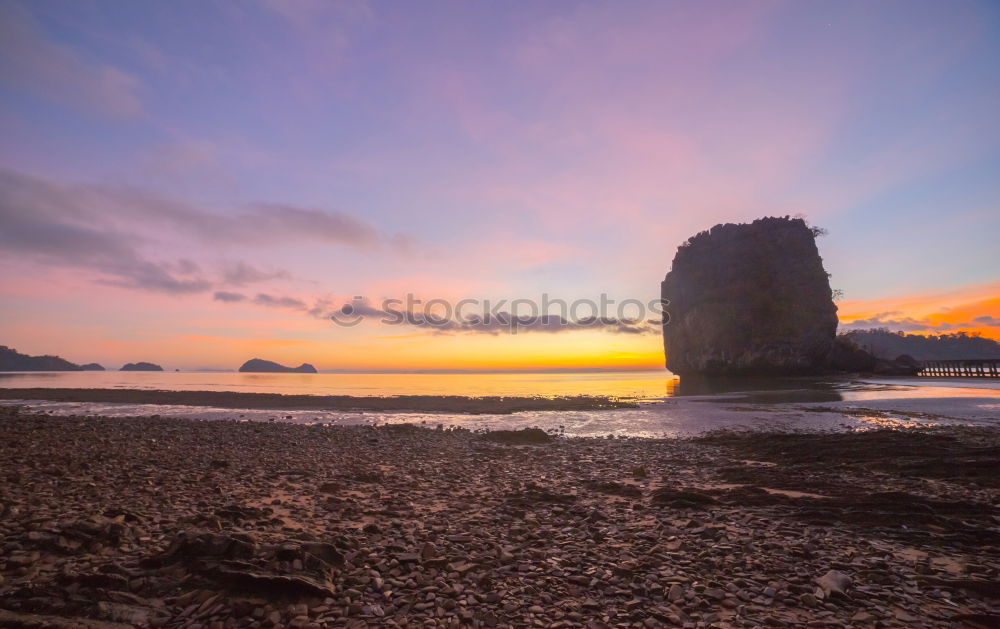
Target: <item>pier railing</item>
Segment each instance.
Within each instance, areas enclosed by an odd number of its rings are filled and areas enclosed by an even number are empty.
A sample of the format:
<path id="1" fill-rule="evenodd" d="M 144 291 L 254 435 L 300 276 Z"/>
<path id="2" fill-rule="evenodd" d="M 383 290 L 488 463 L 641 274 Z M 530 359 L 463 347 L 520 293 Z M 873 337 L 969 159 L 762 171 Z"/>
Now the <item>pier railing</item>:
<path id="1" fill-rule="evenodd" d="M 1000 359 L 968 359 L 966 360 L 944 360 L 922 361 L 919 376 L 960 377 L 975 377 L 1000 378 Z"/>

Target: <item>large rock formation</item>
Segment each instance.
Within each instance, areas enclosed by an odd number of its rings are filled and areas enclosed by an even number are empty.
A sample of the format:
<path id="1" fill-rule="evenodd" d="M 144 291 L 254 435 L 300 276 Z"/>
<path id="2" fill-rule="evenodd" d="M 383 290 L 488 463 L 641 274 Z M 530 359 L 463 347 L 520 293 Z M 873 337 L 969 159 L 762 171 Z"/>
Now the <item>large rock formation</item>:
<path id="1" fill-rule="evenodd" d="M 663 298 L 669 301 L 663 330 L 667 369 L 679 375 L 731 376 L 812 374 L 829 370 L 829 358 L 835 342 L 838 320 L 828 277 L 815 244 L 815 232 L 802 219 L 762 218 L 748 224 L 723 224 L 694 236 L 678 248 L 671 269 L 661 286 Z"/>
<path id="2" fill-rule="evenodd" d="M 272 361 L 255 358 L 247 361 L 239 368 L 239 372 L 258 373 L 317 373 L 316 368 L 310 364 L 306 363 L 294 368 L 281 365 Z"/>

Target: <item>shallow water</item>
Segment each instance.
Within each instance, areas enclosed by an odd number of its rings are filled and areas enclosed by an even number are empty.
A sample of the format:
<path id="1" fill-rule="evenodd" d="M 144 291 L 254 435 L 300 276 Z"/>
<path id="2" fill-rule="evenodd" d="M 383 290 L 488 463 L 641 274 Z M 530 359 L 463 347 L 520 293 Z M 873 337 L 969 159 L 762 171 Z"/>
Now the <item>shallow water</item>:
<path id="1" fill-rule="evenodd" d="M 0 388 L 111 388 L 189 391 L 193 390 L 291 394 L 373 396 L 418 395 L 505 396 L 540 396 L 544 397 L 590 395 L 640 399 L 654 399 L 673 395 L 679 380 L 666 370 L 642 371 L 509 373 L 369 373 L 261 374 L 230 372 L 33 372 L 0 373 Z"/>
<path id="2" fill-rule="evenodd" d="M 413 423 L 431 426 L 456 426 L 472 430 L 538 427 L 572 436 L 591 436 L 684 437 L 721 429 L 794 431 L 799 430 L 841 430 L 942 425 L 1000 425 L 1000 396 L 980 397 L 965 395 L 958 397 L 896 397 L 855 401 L 759 403 L 746 401 L 745 396 L 735 395 L 666 398 L 642 403 L 639 408 L 589 411 L 537 411 L 507 414 L 465 414 L 445 413 L 324 411 L 320 410 L 224 409 L 208 407 L 129 404 L 84 403 L 7 400 L 1 404 L 23 404 L 28 412 L 45 412 L 61 415 L 109 416 L 144 416 L 153 415 L 214 420 L 265 421 L 339 425 Z"/>
<path id="3" fill-rule="evenodd" d="M 812 402 L 899 397 L 964 397 L 976 395 L 972 388 L 1000 390 L 1000 380 L 945 378 L 907 378 L 854 380 L 847 378 L 786 378 L 714 380 L 680 379 L 664 369 L 654 370 L 522 373 L 363 373 L 261 374 L 231 372 L 0 372 L 0 388 L 96 388 L 187 391 L 219 391 L 253 393 L 374 396 L 415 395 L 506 396 L 540 396 L 544 397 L 590 395 L 642 400 L 741 393 L 763 403 Z"/>
<path id="4" fill-rule="evenodd" d="M 60 414 L 122 416 L 155 415 L 195 418 L 308 423 L 348 424 L 420 423 L 480 429 L 512 429 L 534 426 L 578 436 L 687 436 L 718 429 L 791 430 L 833 430 L 945 424 L 1000 424 L 1000 382 L 968 379 L 777 379 L 699 382 L 691 380 L 680 381 L 664 370 L 590 373 L 474 374 L 257 374 L 186 372 L 79 372 L 2 374 L 0 386 L 10 388 L 42 387 L 201 390 L 329 395 L 542 395 L 606 395 L 641 401 L 640 408 L 590 411 L 548 411 L 474 415 L 439 413 L 229 409 L 189 406 L 28 401 L 6 400 L 2 404 L 23 404 L 33 411 Z"/>

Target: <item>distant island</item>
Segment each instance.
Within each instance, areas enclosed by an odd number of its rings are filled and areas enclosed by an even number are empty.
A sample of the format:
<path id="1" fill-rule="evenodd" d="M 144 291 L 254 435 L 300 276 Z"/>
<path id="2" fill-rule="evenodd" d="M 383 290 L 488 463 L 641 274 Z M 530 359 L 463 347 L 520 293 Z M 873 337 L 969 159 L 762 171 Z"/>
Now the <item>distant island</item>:
<path id="1" fill-rule="evenodd" d="M 891 358 L 903 354 L 911 356 L 918 361 L 937 360 L 1000 359 L 1000 343 L 995 340 L 977 335 L 960 332 L 952 334 L 928 335 L 907 334 L 903 332 L 894 332 L 884 328 L 862 330 L 855 330 L 841 334 L 857 346 L 878 358 Z"/>
<path id="2" fill-rule="evenodd" d="M 257 358 L 254 358 L 247 361 L 239 368 L 239 372 L 250 373 L 317 373 L 316 368 L 312 364 L 304 363 L 297 367 L 289 367 L 270 361 Z"/>
<path id="3" fill-rule="evenodd" d="M 147 362 L 138 362 L 136 363 L 129 363 L 121 367 L 120 371 L 164 371 L 161 366 Z"/>
<path id="4" fill-rule="evenodd" d="M 82 366 L 76 364 L 57 356 L 50 355 L 32 356 L 21 353 L 12 348 L 0 345 L 0 371 L 60 371 L 103 370 L 104 368 L 96 363 L 92 363 Z"/>

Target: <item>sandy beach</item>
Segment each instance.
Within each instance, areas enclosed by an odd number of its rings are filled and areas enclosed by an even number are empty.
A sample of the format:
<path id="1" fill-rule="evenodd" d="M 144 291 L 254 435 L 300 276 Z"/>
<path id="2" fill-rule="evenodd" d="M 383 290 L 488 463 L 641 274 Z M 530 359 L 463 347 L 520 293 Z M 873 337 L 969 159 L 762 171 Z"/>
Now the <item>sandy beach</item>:
<path id="1" fill-rule="evenodd" d="M 996 626 L 1000 535 L 997 467 L 1000 462 L 1000 430 L 984 427 L 935 427 L 826 433 L 714 433 L 695 439 L 565 438 L 534 431 L 484 433 L 398 426 L 331 426 L 160 418 L 56 417 L 0 408 L 0 626 L 117 628 L 131 626 L 204 628 L 417 626 L 438 627 L 917 627 Z"/>

